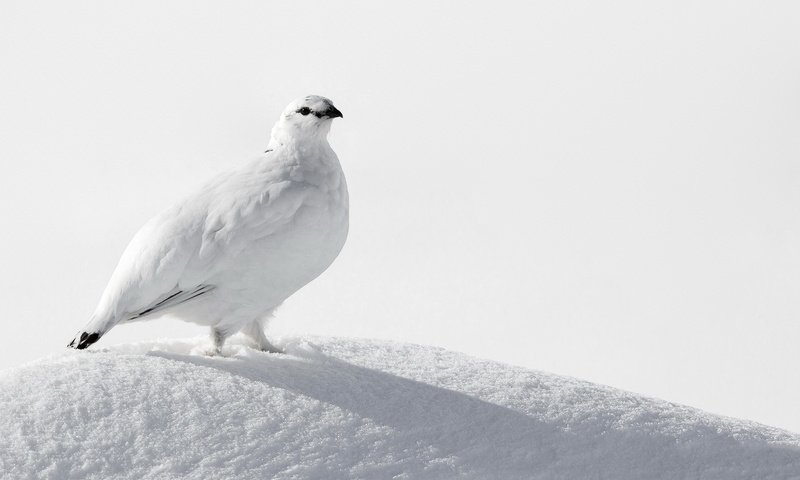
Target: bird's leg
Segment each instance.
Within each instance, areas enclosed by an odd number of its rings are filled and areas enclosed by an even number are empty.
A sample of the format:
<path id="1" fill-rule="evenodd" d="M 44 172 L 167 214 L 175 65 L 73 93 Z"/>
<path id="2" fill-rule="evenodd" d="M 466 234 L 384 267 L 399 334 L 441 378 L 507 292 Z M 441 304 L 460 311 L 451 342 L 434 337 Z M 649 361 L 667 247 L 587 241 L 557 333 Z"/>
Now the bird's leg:
<path id="1" fill-rule="evenodd" d="M 283 351 L 271 343 L 266 337 L 262 321 L 258 320 L 253 320 L 242 329 L 242 333 L 256 343 L 258 348 L 263 351 L 273 353 L 283 353 Z"/>
<path id="2" fill-rule="evenodd" d="M 221 355 L 222 346 L 227 338 L 227 333 L 223 330 L 212 327 L 211 330 L 212 349 L 209 353 L 209 355 Z"/>

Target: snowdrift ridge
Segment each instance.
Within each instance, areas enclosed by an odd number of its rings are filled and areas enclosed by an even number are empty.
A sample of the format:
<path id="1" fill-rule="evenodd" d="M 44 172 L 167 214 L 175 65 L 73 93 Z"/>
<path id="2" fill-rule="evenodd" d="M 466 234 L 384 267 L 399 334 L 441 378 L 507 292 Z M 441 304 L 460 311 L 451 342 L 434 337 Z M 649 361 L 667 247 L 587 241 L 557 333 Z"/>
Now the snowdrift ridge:
<path id="1" fill-rule="evenodd" d="M 0 474 L 3 478 L 264 478 L 287 479 L 385 478 L 566 479 L 586 478 L 631 479 L 777 479 L 800 478 L 800 436 L 754 423 L 717 416 L 686 407 L 572 379 L 505 365 L 431 347 L 364 340 L 315 338 L 286 341 L 286 354 L 269 354 L 252 350 L 234 339 L 225 349 L 226 357 L 207 357 L 190 354 L 200 340 L 163 341 L 60 354 L 0 373 Z"/>

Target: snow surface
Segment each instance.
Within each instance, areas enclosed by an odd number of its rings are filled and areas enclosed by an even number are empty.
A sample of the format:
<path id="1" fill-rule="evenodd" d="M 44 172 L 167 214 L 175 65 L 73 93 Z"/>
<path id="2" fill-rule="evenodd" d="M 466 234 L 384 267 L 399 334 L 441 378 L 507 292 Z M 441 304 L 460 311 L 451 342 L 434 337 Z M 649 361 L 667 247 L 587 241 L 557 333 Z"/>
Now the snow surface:
<path id="1" fill-rule="evenodd" d="M 510 366 L 432 347 L 365 340 L 321 338 L 285 340 L 286 354 L 261 353 L 236 338 L 224 348 L 225 357 L 207 357 L 193 354 L 202 340 L 160 341 L 77 352 L 69 351 L 0 373 L 0 475 L 4 479 L 149 478 L 402 479 L 490 478 L 527 479 L 800 479 L 800 435 L 746 421 L 712 415 L 699 410 L 569 378 Z"/>

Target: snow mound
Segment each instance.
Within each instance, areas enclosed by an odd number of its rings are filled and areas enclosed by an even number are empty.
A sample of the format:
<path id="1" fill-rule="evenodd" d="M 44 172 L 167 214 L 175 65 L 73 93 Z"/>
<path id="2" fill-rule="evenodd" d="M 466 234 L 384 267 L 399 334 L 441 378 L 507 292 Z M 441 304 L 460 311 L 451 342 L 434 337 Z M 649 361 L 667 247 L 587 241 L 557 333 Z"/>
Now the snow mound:
<path id="1" fill-rule="evenodd" d="M 59 354 L 0 374 L 0 478 L 98 478 L 149 479 L 153 478 L 322 479 L 354 478 L 597 479 L 800 479 L 800 435 L 572 379 L 519 368 L 430 347 L 376 341 L 316 338 L 285 341 L 286 354 L 263 354 L 235 341 L 225 349 L 225 358 L 192 355 L 200 340 L 165 341 Z"/>

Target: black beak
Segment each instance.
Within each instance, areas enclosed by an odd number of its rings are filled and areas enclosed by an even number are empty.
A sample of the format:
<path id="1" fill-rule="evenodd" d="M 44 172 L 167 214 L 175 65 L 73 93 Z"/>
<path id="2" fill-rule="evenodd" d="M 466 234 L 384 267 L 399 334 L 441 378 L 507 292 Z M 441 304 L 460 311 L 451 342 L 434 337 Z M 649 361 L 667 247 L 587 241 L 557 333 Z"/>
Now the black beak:
<path id="1" fill-rule="evenodd" d="M 326 116 L 330 118 L 343 118 L 343 114 L 335 107 L 331 104 L 328 109 L 323 112 L 323 115 Z"/>

